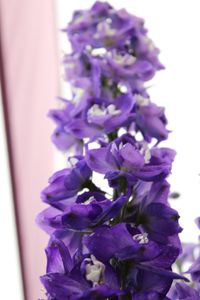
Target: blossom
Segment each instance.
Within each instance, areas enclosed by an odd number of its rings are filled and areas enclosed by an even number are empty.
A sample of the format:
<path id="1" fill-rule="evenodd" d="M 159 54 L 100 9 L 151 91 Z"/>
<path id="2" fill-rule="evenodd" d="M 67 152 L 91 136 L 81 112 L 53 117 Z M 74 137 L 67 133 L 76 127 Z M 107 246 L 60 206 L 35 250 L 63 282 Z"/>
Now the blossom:
<path id="1" fill-rule="evenodd" d="M 140 130 L 144 137 L 148 142 L 151 141 L 151 138 L 155 138 L 159 141 L 166 139 L 168 136 L 168 131 L 166 128 L 166 122 L 167 124 L 166 118 L 164 114 L 164 109 L 155 105 L 155 104 L 150 102 L 149 98 L 141 96 L 142 95 L 137 95 L 135 96 L 137 104 L 136 122 L 137 129 Z"/>
<path id="2" fill-rule="evenodd" d="M 110 4 L 97 1 L 89 10 L 76 10 L 71 21 L 63 31 L 67 34 L 72 47 L 71 53 L 66 53 L 63 60 L 64 70 L 64 79 L 71 85 L 71 96 L 67 99 L 60 98 L 61 107 L 50 110 L 49 115 L 56 125 L 52 138 L 53 143 L 66 155 L 66 151 L 74 152 L 66 161 L 65 168 L 54 173 L 41 194 L 42 201 L 49 206 L 37 216 L 37 223 L 50 237 L 46 250 L 47 264 L 46 273 L 40 279 L 45 288 L 47 300 L 90 300 L 97 299 L 172 300 L 170 294 L 181 299 L 199 299 L 197 284 L 199 280 L 199 259 L 193 262 L 188 272 L 195 283 L 195 290 L 183 283 L 179 283 L 174 290 L 174 281 L 189 281 L 184 276 L 173 271 L 173 265 L 177 260 L 182 250 L 179 235 L 182 230 L 179 224 L 179 213 L 171 207 L 169 202 L 170 186 L 167 179 L 171 172 L 175 153 L 173 149 L 160 146 L 159 143 L 168 138 L 167 120 L 164 109 L 152 102 L 145 83 L 153 77 L 157 71 L 163 69 L 158 57 L 160 52 L 149 37 L 142 18 L 130 14 L 125 9 L 115 10 Z"/>
<path id="3" fill-rule="evenodd" d="M 47 274 L 41 277 L 41 280 L 47 290 L 47 294 L 54 298 L 59 299 L 82 299 L 93 299 L 99 297 L 109 297 L 122 294 L 117 285 L 117 280 L 112 268 L 105 265 L 97 260 L 94 256 L 88 257 L 82 257 L 81 260 L 76 258 L 72 259 L 65 244 L 59 240 L 51 240 L 46 250 L 47 260 Z M 106 283 L 112 284 L 109 287 Z M 74 259 L 75 263 L 72 263 Z M 104 284 L 100 284 L 101 281 Z"/>
<path id="4" fill-rule="evenodd" d="M 166 293 L 171 285 L 172 279 L 176 278 L 183 279 L 183 277 L 170 271 L 170 267 L 173 261 L 176 259 L 177 255 L 176 249 L 170 246 L 165 246 L 163 247 L 150 240 L 146 240 L 138 239 L 138 233 L 134 232 L 123 223 L 110 227 L 104 226 L 97 229 L 94 234 L 85 238 L 85 243 L 89 250 L 96 258 L 105 263 L 114 260 L 116 266 L 121 266 L 125 265 L 127 269 L 126 274 L 121 276 L 127 276 L 124 280 L 125 287 L 132 293 L 139 290 L 142 292 L 150 292 Z M 101 250 L 102 243 L 104 246 L 104 251 Z M 144 285 L 140 283 L 144 281 Z M 158 280 L 159 277 L 161 281 Z"/>
<path id="5" fill-rule="evenodd" d="M 168 200 L 169 190 L 169 185 L 165 180 L 153 183 L 139 182 L 134 191 L 134 195 L 127 205 L 126 210 L 124 214 L 124 220 L 127 222 L 132 223 L 143 228 L 144 231 L 147 232 L 149 237 L 153 240 L 159 243 L 165 244 L 169 241 L 169 237 L 173 236 L 183 231 L 178 222 L 179 216 L 177 212 L 169 206 Z M 179 245 L 176 246 L 179 248 Z"/>
<path id="6" fill-rule="evenodd" d="M 81 156 L 77 161 L 73 167 L 64 169 L 55 173 L 49 180 L 49 185 L 43 190 L 41 194 L 42 198 L 43 201 L 52 205 L 56 207 L 59 207 L 60 203 L 58 202 L 72 197 L 77 194 L 77 192 L 83 188 L 85 184 L 89 181 L 89 179 L 92 174 L 91 170 L 90 170 L 85 161 Z"/>
<path id="7" fill-rule="evenodd" d="M 86 153 L 86 160 L 88 165 L 93 171 L 105 174 L 107 178 L 112 180 L 117 178 L 122 177 L 128 178 L 128 183 L 134 182 L 138 179 L 141 179 L 145 181 L 153 181 L 160 180 L 168 176 L 171 170 L 171 165 L 175 155 L 175 153 L 173 150 L 166 148 L 153 148 L 150 150 L 140 143 L 137 143 L 132 137 L 128 135 L 124 135 L 106 146 L 96 149 L 88 150 Z"/>
<path id="8" fill-rule="evenodd" d="M 103 195 L 95 193 L 89 193 L 89 198 L 84 202 L 78 204 L 80 197 L 75 199 L 73 198 L 69 199 L 63 203 L 60 210 L 56 209 L 48 208 L 40 215 L 40 221 L 39 222 L 43 224 L 43 227 L 49 226 L 53 228 L 62 230 L 67 229 L 71 229 L 79 231 L 86 230 L 86 231 L 99 225 L 111 219 L 119 214 L 124 205 L 127 200 L 127 196 L 122 196 L 114 201 L 107 200 Z M 80 196 L 84 197 L 85 192 Z"/>
<path id="9" fill-rule="evenodd" d="M 98 5 L 94 4 L 90 11 L 76 11 L 72 20 L 66 30 L 73 48 L 74 52 L 82 52 L 88 49 L 105 48 L 107 52 L 104 58 L 105 60 L 104 66 L 109 73 L 118 70 L 123 70 L 118 65 L 124 66 L 124 73 L 119 72 L 119 76 L 121 75 L 126 77 L 126 73 L 129 77 L 134 76 L 139 77 L 143 80 L 147 80 L 154 76 L 156 70 L 163 68 L 157 57 L 159 52 L 147 35 L 147 31 L 144 27 L 144 20 L 130 14 L 124 9 L 117 11 L 113 10 L 109 4 L 105 4 L 99 3 Z M 122 49 L 124 58 L 123 59 L 120 52 Z M 117 48 L 117 55 L 113 55 L 113 49 L 115 54 Z"/>

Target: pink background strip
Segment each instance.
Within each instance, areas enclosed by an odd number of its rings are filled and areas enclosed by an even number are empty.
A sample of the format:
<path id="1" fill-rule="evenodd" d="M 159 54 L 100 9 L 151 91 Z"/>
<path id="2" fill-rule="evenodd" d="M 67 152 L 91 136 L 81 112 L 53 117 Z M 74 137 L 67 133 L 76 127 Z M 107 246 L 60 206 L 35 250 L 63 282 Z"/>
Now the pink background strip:
<path id="1" fill-rule="evenodd" d="M 53 168 L 53 148 L 50 144 L 49 138 L 52 130 L 50 121 L 46 117 L 47 111 L 53 106 L 55 96 L 58 95 L 57 88 L 57 63 L 56 42 L 55 37 L 57 33 L 54 21 L 54 9 L 50 0 L 0 0 L 0 14 L 1 60 L 1 67 L 3 98 L 6 114 L 6 121 L 12 172 L 18 226 L 25 288 L 25 299 L 30 300 L 36 300 L 45 293 L 41 291 L 41 286 L 39 280 L 39 276 L 43 274 L 45 270 L 45 263 L 44 248 L 47 242 L 47 238 L 43 232 L 35 226 L 35 218 L 38 212 L 42 210 L 43 206 L 40 201 L 39 195 L 41 188 L 46 185 L 47 179 L 52 172 Z M 11 268 L 16 266 L 8 266 Z"/>

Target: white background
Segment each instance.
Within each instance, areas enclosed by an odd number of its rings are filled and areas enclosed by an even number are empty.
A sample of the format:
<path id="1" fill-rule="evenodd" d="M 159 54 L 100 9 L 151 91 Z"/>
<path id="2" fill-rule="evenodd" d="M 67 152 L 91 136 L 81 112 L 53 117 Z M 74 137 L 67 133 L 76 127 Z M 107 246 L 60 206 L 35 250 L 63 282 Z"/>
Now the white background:
<path id="1" fill-rule="evenodd" d="M 180 222 L 184 230 L 181 237 L 185 241 L 197 241 L 198 232 L 193 221 L 200 213 L 200 136 L 199 132 L 200 128 L 200 75 L 200 37 L 199 32 L 200 26 L 199 7 L 200 3 L 199 0 L 182 1 L 180 0 L 125 0 L 121 1 L 115 0 L 109 2 L 118 8 L 124 7 L 129 11 L 146 19 L 146 25 L 149 30 L 150 36 L 162 51 L 160 56 L 161 60 L 166 66 L 166 70 L 159 73 L 153 81 L 151 91 L 152 101 L 156 102 L 158 105 L 165 106 L 169 122 L 168 128 L 173 131 L 166 145 L 177 150 L 177 155 L 170 181 L 172 185 L 172 191 L 178 191 L 181 195 L 180 199 L 172 201 L 172 205 L 178 210 L 181 216 Z M 1 299 L 9 299 L 22 300 L 15 226 L 9 179 L 9 175 L 2 115 L 2 109 L 0 109 L 0 206 L 0 235 L 1 239 L 0 252 L 0 265 Z M 58 29 L 65 27 L 71 16 L 73 10 L 90 7 L 94 1 L 88 0 L 77 1 L 61 0 L 57 0 L 58 22 Z M 60 36 L 59 40 L 61 44 L 61 56 L 66 44 L 64 34 L 58 33 Z"/>

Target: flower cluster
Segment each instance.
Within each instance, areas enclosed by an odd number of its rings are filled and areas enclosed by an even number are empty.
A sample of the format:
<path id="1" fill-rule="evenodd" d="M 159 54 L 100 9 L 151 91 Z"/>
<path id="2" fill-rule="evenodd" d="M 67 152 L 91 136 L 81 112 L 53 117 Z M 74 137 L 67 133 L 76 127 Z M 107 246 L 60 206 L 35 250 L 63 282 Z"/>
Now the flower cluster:
<path id="1" fill-rule="evenodd" d="M 66 163 L 66 168 L 55 173 L 49 180 L 49 184 L 42 192 L 42 200 L 50 206 L 39 215 L 37 220 L 40 225 L 50 236 L 48 247 L 46 248 L 47 266 L 46 274 L 41 277 L 48 300 L 96 300 L 100 299 L 123 300 L 160 300 L 169 300 L 168 292 L 175 278 L 187 281 L 186 278 L 172 271 L 172 266 L 182 251 L 178 234 L 183 230 L 178 224 L 179 214 L 169 206 L 168 200 L 170 187 L 166 179 L 170 173 L 175 154 L 175 150 L 160 147 L 159 143 L 168 137 L 167 122 L 163 108 L 151 102 L 150 97 L 144 83 L 153 77 L 155 73 L 163 67 L 158 58 L 159 51 L 149 38 L 147 30 L 144 26 L 144 20 L 130 14 L 123 9 L 117 11 L 107 3 L 96 2 L 90 10 L 76 11 L 71 22 L 65 30 L 72 45 L 72 53 L 64 56 L 65 79 L 72 85 L 72 100 L 62 99 L 63 108 L 51 110 L 49 114 L 57 124 L 52 140 L 60 150 L 65 151 L 73 148 L 74 155 L 69 157 Z M 195 299 L 185 285 L 181 283 L 177 288 L 179 292 L 179 299 Z M 192 276 L 199 278 L 199 273 L 195 271 L 198 266 L 194 265 L 191 269 Z M 184 289 L 188 290 L 188 296 L 184 293 Z"/>
<path id="2" fill-rule="evenodd" d="M 163 68 L 158 59 L 159 52 L 147 35 L 147 31 L 144 27 L 144 20 L 129 14 L 124 10 L 115 11 L 109 4 L 97 2 L 90 10 L 84 11 L 78 11 L 74 13 L 73 19 L 65 31 L 67 32 L 72 45 L 72 53 L 66 55 L 64 59 L 65 75 L 66 80 L 71 83 L 73 96 L 71 101 L 62 99 L 64 108 L 60 110 L 54 110 L 50 111 L 50 115 L 56 123 L 57 127 L 52 138 L 54 143 L 62 150 L 67 150 L 73 145 L 77 151 L 82 151 L 83 139 L 87 138 L 91 140 L 96 140 L 117 131 L 120 128 L 124 128 L 128 132 L 141 132 L 148 143 L 153 137 L 159 141 L 166 139 L 168 135 L 168 131 L 166 128 L 166 119 L 163 108 L 157 106 L 150 101 L 149 96 L 144 86 L 144 82 L 152 78 L 156 71 Z"/>

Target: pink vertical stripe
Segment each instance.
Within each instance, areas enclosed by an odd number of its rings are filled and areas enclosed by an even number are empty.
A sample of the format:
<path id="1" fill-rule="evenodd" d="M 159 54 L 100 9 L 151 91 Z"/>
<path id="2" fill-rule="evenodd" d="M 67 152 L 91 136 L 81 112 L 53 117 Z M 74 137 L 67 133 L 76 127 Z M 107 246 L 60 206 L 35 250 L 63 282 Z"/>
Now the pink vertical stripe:
<path id="1" fill-rule="evenodd" d="M 48 177 L 51 173 L 53 168 L 52 147 L 50 144 L 49 137 L 52 130 L 50 122 L 46 117 L 47 110 L 53 105 L 54 97 L 58 94 L 57 89 L 57 64 L 54 38 L 56 34 L 53 13 L 52 1 L 48 0 L 0 0 L 0 9 L 1 29 L 0 33 L 1 41 L 1 71 L 3 78 L 4 101 L 7 113 L 7 132 L 9 137 L 12 169 L 14 180 L 14 188 L 20 239 L 23 270 L 25 282 L 26 299 L 31 300 L 37 300 L 42 294 L 39 276 L 44 273 L 45 266 L 44 248 L 46 244 L 46 236 L 35 226 L 35 219 L 36 215 L 42 208 L 39 197 L 41 188 L 45 185 Z M 15 266 L 7 266 L 11 268 Z"/>

